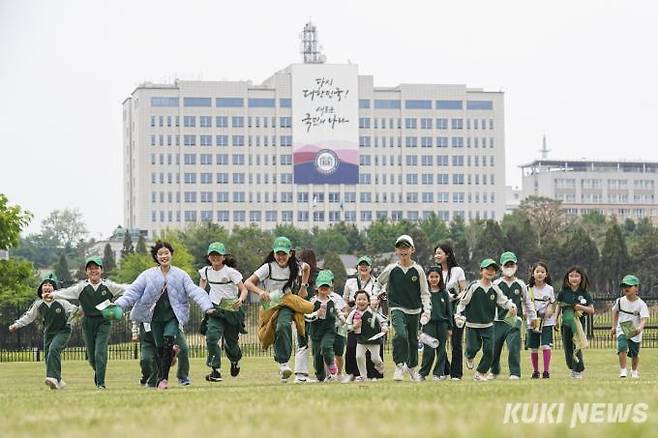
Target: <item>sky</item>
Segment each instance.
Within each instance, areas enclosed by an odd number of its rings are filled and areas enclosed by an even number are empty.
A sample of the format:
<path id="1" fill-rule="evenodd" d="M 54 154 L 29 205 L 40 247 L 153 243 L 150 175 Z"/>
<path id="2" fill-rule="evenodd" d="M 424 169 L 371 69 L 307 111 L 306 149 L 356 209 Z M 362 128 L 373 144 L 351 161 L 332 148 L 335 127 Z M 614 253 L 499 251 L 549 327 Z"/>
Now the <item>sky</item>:
<path id="1" fill-rule="evenodd" d="M 317 27 L 328 63 L 357 63 L 360 74 L 374 75 L 375 86 L 392 86 L 402 83 L 460 84 L 505 93 L 506 184 L 518 186 L 522 182 L 519 166 L 538 158 L 544 134 L 553 159 L 640 159 L 657 162 L 658 79 L 658 4 L 654 1 L 564 0 L 435 0 L 267 1 L 233 2 L 190 0 L 182 1 L 92 0 L 74 1 L 0 0 L 0 192 L 35 215 L 26 233 L 39 232 L 41 221 L 54 209 L 79 208 L 93 238 L 107 237 L 122 220 L 122 101 L 142 82 L 172 82 L 176 78 L 187 80 L 252 80 L 256 85 L 286 65 L 301 62 L 298 36 L 309 18 Z"/>

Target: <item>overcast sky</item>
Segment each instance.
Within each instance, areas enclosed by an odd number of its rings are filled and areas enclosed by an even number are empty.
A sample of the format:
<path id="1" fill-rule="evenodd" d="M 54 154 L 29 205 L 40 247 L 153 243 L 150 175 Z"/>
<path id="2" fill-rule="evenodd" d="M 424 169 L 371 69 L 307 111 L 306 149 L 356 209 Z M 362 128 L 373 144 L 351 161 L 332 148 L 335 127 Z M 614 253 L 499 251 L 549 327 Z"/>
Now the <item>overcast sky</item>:
<path id="1" fill-rule="evenodd" d="M 309 17 L 317 25 L 328 63 L 358 63 L 360 74 L 372 74 L 377 87 L 404 83 L 462 84 L 505 93 L 506 165 L 507 184 L 520 185 L 519 165 L 537 159 L 542 137 L 546 133 L 552 158 L 641 159 L 658 160 L 656 128 L 658 124 L 658 4 L 654 1 L 571 0 L 567 1 L 502 0 L 364 1 L 176 1 L 98 0 L 68 1 L 0 0 L 0 192 L 36 215 L 28 232 L 39 232 L 40 222 L 52 209 L 79 208 L 94 237 L 107 236 L 122 220 L 122 101 L 143 81 L 170 82 L 174 79 L 251 80 L 256 84 L 290 63 L 300 62 L 298 34 Z"/>

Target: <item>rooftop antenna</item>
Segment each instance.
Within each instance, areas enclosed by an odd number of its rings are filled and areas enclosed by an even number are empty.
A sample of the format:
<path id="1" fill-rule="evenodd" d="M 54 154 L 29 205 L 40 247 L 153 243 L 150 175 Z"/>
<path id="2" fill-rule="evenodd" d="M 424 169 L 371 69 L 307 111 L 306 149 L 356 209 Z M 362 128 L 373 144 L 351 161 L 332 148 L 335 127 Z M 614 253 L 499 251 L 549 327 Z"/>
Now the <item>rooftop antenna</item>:
<path id="1" fill-rule="evenodd" d="M 552 150 L 548 149 L 546 139 L 546 135 L 543 135 L 542 145 L 542 149 L 538 150 L 541 154 L 541 159 L 544 160 L 548 159 L 548 153 Z"/>
<path id="2" fill-rule="evenodd" d="M 301 53 L 303 56 L 303 60 L 305 64 L 321 64 L 326 61 L 326 57 L 322 53 L 322 47 L 319 43 L 317 27 L 310 21 L 306 23 L 300 36 L 301 46 Z"/>

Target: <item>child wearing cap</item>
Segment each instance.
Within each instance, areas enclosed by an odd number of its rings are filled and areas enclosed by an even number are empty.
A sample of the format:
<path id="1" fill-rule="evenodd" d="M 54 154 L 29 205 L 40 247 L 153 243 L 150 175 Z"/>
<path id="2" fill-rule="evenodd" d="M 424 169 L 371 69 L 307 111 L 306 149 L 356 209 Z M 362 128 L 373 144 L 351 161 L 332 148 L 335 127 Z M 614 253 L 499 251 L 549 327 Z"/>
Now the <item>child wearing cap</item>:
<path id="1" fill-rule="evenodd" d="M 509 380 L 518 380 L 521 375 L 520 357 L 521 345 L 521 321 L 516 318 L 513 326 L 505 321 L 508 312 L 498 305 L 494 320 L 494 346 L 491 372 L 488 377 L 494 379 L 501 373 L 500 360 L 503 346 L 506 342 L 508 353 Z M 516 277 L 517 265 L 517 256 L 512 252 L 507 251 L 501 254 L 500 261 L 503 276 L 493 283 L 501 289 L 504 295 L 514 303 L 517 309 L 523 309 L 522 315 L 527 320 L 536 320 L 536 312 L 532 301 L 528 293 L 525 283 L 520 279 Z"/>
<path id="2" fill-rule="evenodd" d="M 311 300 L 313 307 L 313 312 L 306 315 L 306 321 L 310 322 L 310 336 L 314 360 L 314 367 L 318 381 L 336 382 L 338 370 L 335 363 L 335 355 L 334 346 L 337 333 L 337 321 L 345 319 L 341 312 L 340 305 L 331 297 L 334 277 L 333 273 L 327 269 L 318 273 L 316 284 L 317 293 Z M 330 374 L 326 376 L 325 367 Z"/>
<path id="3" fill-rule="evenodd" d="M 204 290 L 208 284 L 210 287 L 209 296 L 216 310 L 214 314 L 208 317 L 206 335 L 205 333 L 208 352 L 207 365 L 213 371 L 205 377 L 208 382 L 218 382 L 222 380 L 220 369 L 221 365 L 221 349 L 219 343 L 223 344 L 230 363 L 230 373 L 232 377 L 237 377 L 240 371 L 239 362 L 242 354 L 238 341 L 240 332 L 244 332 L 244 321 L 245 317 L 242 305 L 246 299 L 248 292 L 242 281 L 242 274 L 235 269 L 236 265 L 235 259 L 227 254 L 224 244 L 220 242 L 213 242 L 208 247 L 206 260 L 210 265 L 199 270 L 200 280 L 198 286 Z"/>
<path id="4" fill-rule="evenodd" d="M 296 293 L 299 297 L 304 298 L 308 295 L 308 284 L 310 273 L 310 267 L 297 259 L 290 240 L 286 237 L 280 236 L 275 239 L 272 250 L 267 256 L 262 264 L 245 282 L 245 286 L 250 291 L 258 294 L 262 302 L 269 302 L 271 293 L 277 291 L 284 294 Z M 286 382 L 293 373 L 288 363 L 292 354 L 292 330 L 291 323 L 296 312 L 288 306 L 280 306 L 276 316 L 274 342 L 274 359 L 279 365 L 279 373 L 282 382 Z M 302 317 L 301 326 L 296 327 L 299 334 L 305 333 Z M 298 285 L 297 281 L 300 271 L 302 283 Z M 262 311 L 259 320 L 263 317 Z"/>
<path id="5" fill-rule="evenodd" d="M 43 325 L 44 346 L 43 350 L 45 354 L 46 374 L 45 384 L 51 389 L 55 390 L 64 388 L 66 384 L 61 377 L 61 353 L 70 339 L 71 333 L 71 319 L 78 308 L 65 300 L 52 298 L 51 292 L 57 289 L 57 277 L 51 273 L 43 279 L 37 290 L 38 297 L 26 313 L 9 326 L 9 331 L 13 333 L 19 329 L 28 325 L 40 317 Z"/>
<path id="6" fill-rule="evenodd" d="M 458 325 L 462 324 L 465 318 L 467 330 L 466 335 L 466 364 L 468 369 L 474 369 L 474 359 L 478 351 L 482 348 L 482 357 L 474 375 L 476 381 L 485 381 L 493 360 L 493 343 L 494 331 L 493 322 L 495 318 L 496 306 L 509 310 L 511 315 L 515 317 L 517 309 L 515 305 L 493 281 L 499 266 L 493 259 L 487 258 L 480 263 L 481 278 L 471 284 L 457 306 L 455 320 Z"/>
<path id="7" fill-rule="evenodd" d="M 410 258 L 415 251 L 413 240 L 409 235 L 401 235 L 395 241 L 395 251 L 398 261 L 387 266 L 377 278 L 374 288 L 374 295 L 378 295 L 386 287 L 394 335 L 392 342 L 395 367 L 393 378 L 396 381 L 402 381 L 405 370 L 413 382 L 419 382 L 421 378 L 415 369 L 418 363 L 418 334 L 419 324 L 424 325 L 429 322 L 431 310 L 431 301 L 425 273 L 422 267 Z"/>
<path id="8" fill-rule="evenodd" d="M 388 313 L 382 311 L 381 306 L 374 306 L 377 308 L 372 309 L 373 289 L 375 280 L 372 274 L 372 268 L 373 262 L 371 257 L 367 256 L 361 256 L 357 261 L 356 268 L 357 272 L 355 277 L 347 279 L 343 293 L 343 299 L 346 301 L 350 311 L 354 310 L 356 292 L 361 290 L 366 291 L 369 297 L 370 308 L 374 311 L 380 313 Z M 360 375 L 356 360 L 357 334 L 352 331 L 348 331 L 345 353 L 345 376 L 343 380 L 346 383 L 351 382 L 355 377 Z M 366 352 L 366 368 L 368 372 L 367 378 L 381 378 L 384 376 L 376 370 L 373 361 L 369 352 Z M 383 349 L 384 337 L 378 340 L 380 347 L 380 358 L 383 358 Z"/>
<path id="9" fill-rule="evenodd" d="M 624 378 L 628 376 L 627 367 L 627 357 L 631 358 L 632 365 L 631 378 L 639 378 L 638 365 L 639 367 L 639 353 L 642 337 L 642 333 L 649 317 L 649 312 L 646 303 L 637 295 L 640 285 L 639 279 L 634 275 L 625 275 L 620 285 L 623 290 L 624 296 L 617 299 L 613 307 L 613 318 L 611 331 L 611 335 L 617 338 L 617 351 L 619 359 L 620 369 L 619 377 Z"/>
<path id="10" fill-rule="evenodd" d="M 433 380 L 439 381 L 446 380 L 448 376 L 444 374 L 447 355 L 446 349 L 447 339 L 452 335 L 453 319 L 453 311 L 450 298 L 443 281 L 442 270 L 440 266 L 433 266 L 428 269 L 427 274 L 427 279 L 431 297 L 431 312 L 430 321 L 424 326 L 422 332 L 440 341 L 436 349 L 426 345 L 423 350 L 422 363 L 419 373 L 423 379 L 427 378 L 432 370 Z"/>
<path id="11" fill-rule="evenodd" d="M 381 333 L 388 333 L 388 326 L 386 318 L 381 314 L 370 307 L 370 295 L 364 290 L 358 290 L 354 296 L 355 303 L 354 308 L 348 316 L 346 321 L 348 329 L 356 338 L 357 346 L 356 344 L 355 358 L 358 369 L 358 374 L 353 380 L 357 382 L 366 382 L 368 379 L 367 373 L 366 354 L 368 351 L 374 367 L 382 374 L 384 370 L 383 360 L 380 356 L 381 338 L 371 339 Z M 344 379 L 342 383 L 346 383 L 351 380 Z"/>
<path id="12" fill-rule="evenodd" d="M 294 370 L 295 376 L 294 383 L 300 383 L 313 382 L 314 380 L 309 377 L 309 355 L 311 351 L 311 344 L 309 340 L 309 322 L 304 322 L 305 330 L 303 335 L 297 332 L 296 336 L 297 340 L 297 348 L 295 352 L 295 366 Z M 308 248 L 301 251 L 298 258 L 303 262 L 309 265 L 310 274 L 309 275 L 307 294 L 304 299 L 310 302 L 311 298 L 315 295 L 315 291 L 314 287 L 318 273 L 316 253 L 311 249 Z M 302 272 L 298 272 L 298 282 L 300 285 L 303 281 L 302 276 Z"/>
<path id="13" fill-rule="evenodd" d="M 174 248 L 167 242 L 157 241 L 151 249 L 151 256 L 158 266 L 143 271 L 137 278 L 115 302 L 115 306 L 119 306 L 124 309 L 132 308 L 130 319 L 138 323 L 148 323 L 151 330 L 157 351 L 158 369 L 158 389 L 164 390 L 168 388 L 169 371 L 174 362 L 177 350 L 175 342 L 181 328 L 185 326 L 189 319 L 189 298 L 193 299 L 205 314 L 212 314 L 216 311 L 207 293 L 196 285 L 185 271 L 171 264 L 174 252 Z"/>
<path id="14" fill-rule="evenodd" d="M 543 368 L 542 379 L 550 378 L 550 367 L 553 339 L 553 331 L 556 326 L 556 299 L 548 266 L 545 262 L 538 261 L 532 266 L 528 286 L 528 292 L 534 304 L 537 317 L 533 320 L 528 318 L 527 344 L 531 351 L 530 356 L 533 369 L 532 378 L 537 380 L 540 376 L 539 371 L 539 351 L 541 347 L 543 359 Z"/>
<path id="15" fill-rule="evenodd" d="M 52 297 L 57 299 L 78 300 L 83 315 L 82 322 L 82 330 L 87 352 L 88 361 L 94 372 L 94 383 L 98 389 L 106 389 L 105 379 L 107 364 L 107 356 L 108 342 L 111 331 L 111 321 L 104 318 L 102 311 L 96 306 L 107 301 L 111 301 L 124 292 L 128 285 L 116 283 L 108 279 L 103 279 L 103 262 L 101 257 L 97 256 L 87 257 L 85 264 L 87 279 L 72 286 L 52 292 Z"/>
<path id="16" fill-rule="evenodd" d="M 587 344 L 587 340 L 583 331 L 583 313 L 594 314 L 593 300 L 588 290 L 589 286 L 589 280 L 583 268 L 577 266 L 569 267 L 564 277 L 562 288 L 557 297 L 557 301 L 559 305 L 558 314 L 562 315 L 561 333 L 566 363 L 571 373 L 571 377 L 577 379 L 583 378 L 584 366 L 582 350 Z"/>

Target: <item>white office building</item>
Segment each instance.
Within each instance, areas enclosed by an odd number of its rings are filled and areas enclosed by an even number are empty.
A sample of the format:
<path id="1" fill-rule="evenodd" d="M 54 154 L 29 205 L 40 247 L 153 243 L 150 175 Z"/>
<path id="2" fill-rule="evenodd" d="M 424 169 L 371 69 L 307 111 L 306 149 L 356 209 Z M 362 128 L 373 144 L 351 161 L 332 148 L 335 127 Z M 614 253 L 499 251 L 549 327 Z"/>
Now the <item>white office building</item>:
<path id="1" fill-rule="evenodd" d="M 230 227 L 254 224 L 268 230 L 282 222 L 300 227 L 327 227 L 342 220 L 364 228 L 378 218 L 417 220 L 434 213 L 447 222 L 460 214 L 467 220 L 478 218 L 501 219 L 505 211 L 504 94 L 460 85 L 426 84 L 402 84 L 392 87 L 376 86 L 374 76 L 360 74 L 354 64 L 325 64 L 322 59 L 305 57 L 305 63 L 290 65 L 257 85 L 243 81 L 177 81 L 167 84 L 143 83 L 123 103 L 124 227 L 147 230 L 150 236 L 168 227 L 182 227 L 187 224 L 210 221 Z"/>

